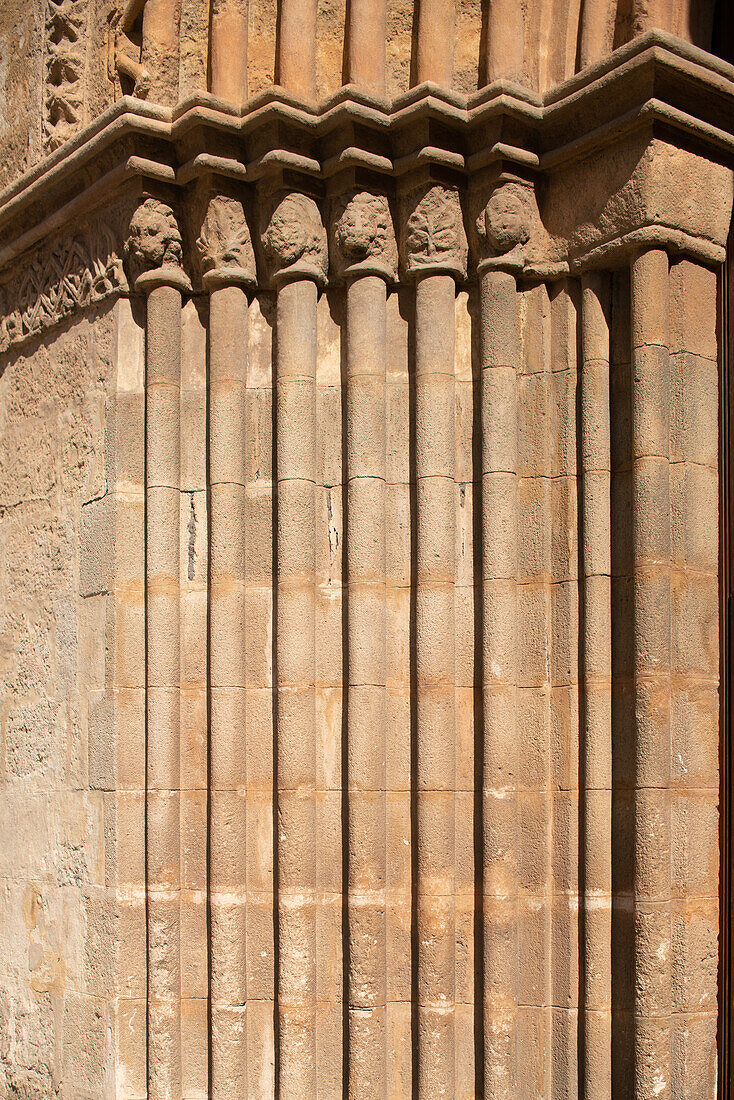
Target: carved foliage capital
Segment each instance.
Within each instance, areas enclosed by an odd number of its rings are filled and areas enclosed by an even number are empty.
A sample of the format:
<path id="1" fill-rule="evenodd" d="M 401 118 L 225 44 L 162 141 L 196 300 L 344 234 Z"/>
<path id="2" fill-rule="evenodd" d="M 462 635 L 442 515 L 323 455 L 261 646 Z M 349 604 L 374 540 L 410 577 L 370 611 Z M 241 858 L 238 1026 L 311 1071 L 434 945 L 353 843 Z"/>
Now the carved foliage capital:
<path id="1" fill-rule="evenodd" d="M 265 266 L 269 278 L 275 282 L 294 277 L 311 278 L 320 285 L 325 285 L 328 268 L 327 243 L 326 233 L 318 206 L 312 198 L 299 192 L 282 192 L 265 200 L 260 211 L 260 245 Z"/>
<path id="2" fill-rule="evenodd" d="M 405 269 L 410 276 L 429 271 L 452 273 L 460 277 L 466 274 L 467 244 L 459 193 L 457 189 L 439 184 L 435 184 L 411 194 L 406 201 L 402 225 L 401 242 Z"/>
<path id="3" fill-rule="evenodd" d="M 242 202 L 232 197 L 217 195 L 209 199 L 197 243 L 205 283 L 236 283 L 242 285 L 253 285 L 257 283 L 254 252 L 251 237 Z"/>
<path id="4" fill-rule="evenodd" d="M 168 205 L 154 198 L 146 198 L 137 208 L 130 221 L 129 233 L 125 246 L 125 256 L 130 269 L 131 281 L 139 279 L 141 275 L 154 271 L 167 274 L 168 280 L 178 284 L 186 280 L 182 270 L 182 238 L 174 212 Z"/>
<path id="5" fill-rule="evenodd" d="M 335 273 L 340 277 L 352 274 L 378 274 L 390 280 L 395 278 L 397 263 L 397 247 L 391 213 L 387 196 L 366 191 L 356 191 L 339 196 L 335 201 L 332 212 L 331 233 L 331 253 Z"/>

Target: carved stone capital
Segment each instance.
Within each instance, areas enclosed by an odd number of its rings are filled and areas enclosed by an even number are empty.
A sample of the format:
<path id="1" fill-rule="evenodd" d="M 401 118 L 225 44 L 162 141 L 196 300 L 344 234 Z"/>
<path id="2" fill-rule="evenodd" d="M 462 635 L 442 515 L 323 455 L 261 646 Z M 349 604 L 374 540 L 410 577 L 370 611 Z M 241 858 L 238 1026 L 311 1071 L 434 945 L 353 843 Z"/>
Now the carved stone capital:
<path id="1" fill-rule="evenodd" d="M 265 199 L 260 210 L 260 246 L 265 268 L 269 279 L 274 285 L 296 278 L 310 278 L 322 287 L 326 284 L 328 267 L 327 236 L 318 206 L 312 198 L 302 193 L 285 191 Z"/>
<path id="2" fill-rule="evenodd" d="M 411 193 L 405 200 L 401 230 L 401 248 L 406 275 L 415 277 L 425 273 L 448 273 L 460 278 L 466 275 L 467 243 L 458 189 L 447 186 L 435 184 Z"/>
<path id="3" fill-rule="evenodd" d="M 254 252 L 251 237 L 242 202 L 235 198 L 216 194 L 208 202 L 200 233 L 196 243 L 200 258 L 204 286 L 210 289 L 217 286 L 228 285 L 255 286 L 257 281 Z"/>
<path id="4" fill-rule="evenodd" d="M 183 291 L 190 288 L 189 280 L 182 268 L 182 238 L 174 212 L 168 205 L 154 198 L 146 198 L 137 208 L 130 221 L 129 234 L 125 244 L 125 255 L 130 271 L 130 281 L 134 283 L 136 290 L 148 291 L 159 285 L 174 285 Z"/>
<path id="5" fill-rule="evenodd" d="M 366 274 L 376 274 L 390 281 L 395 280 L 397 265 L 397 247 L 391 213 L 387 196 L 367 191 L 357 191 L 340 195 L 334 202 L 331 221 L 330 244 L 332 263 L 336 275 L 340 278 Z"/>
<path id="6" fill-rule="evenodd" d="M 473 233 L 475 237 L 479 272 L 489 269 L 500 269 L 515 272 L 521 271 L 526 263 L 525 246 L 530 240 L 533 222 L 533 192 L 531 187 L 514 181 L 501 181 L 494 186 L 489 195 L 482 191 L 475 195 L 472 204 Z"/>

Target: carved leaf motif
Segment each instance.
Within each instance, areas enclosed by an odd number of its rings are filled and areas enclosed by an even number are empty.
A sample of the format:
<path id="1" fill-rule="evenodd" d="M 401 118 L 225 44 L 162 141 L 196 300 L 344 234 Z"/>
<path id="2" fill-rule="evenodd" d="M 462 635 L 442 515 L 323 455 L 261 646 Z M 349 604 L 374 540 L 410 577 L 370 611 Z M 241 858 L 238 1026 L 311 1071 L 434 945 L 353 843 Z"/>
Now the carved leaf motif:
<path id="1" fill-rule="evenodd" d="M 46 9 L 45 37 L 46 43 L 44 113 L 43 123 L 45 147 L 50 150 L 60 147 L 78 128 L 84 119 L 86 57 L 87 41 L 85 33 L 88 11 L 88 0 L 47 0 Z"/>
<path id="2" fill-rule="evenodd" d="M 407 219 L 405 241 L 409 265 L 439 265 L 446 263 L 453 267 L 463 268 L 466 254 L 466 245 L 458 193 L 450 189 L 436 186 L 425 193 Z"/>
<path id="3" fill-rule="evenodd" d="M 16 306 L 0 318 L 0 351 L 5 351 L 10 347 L 57 324 L 78 310 L 99 301 L 126 287 L 124 274 L 119 256 L 115 252 L 115 242 L 111 233 L 103 226 L 93 226 L 88 236 L 57 241 L 51 250 L 41 250 L 22 268 L 23 274 L 16 284 L 9 284 L 5 297 L 8 309 L 12 304 Z M 10 291 L 17 284 L 17 291 Z"/>
<path id="4" fill-rule="evenodd" d="M 221 267 L 235 267 L 245 269 L 254 276 L 255 270 L 254 253 L 249 229 L 241 201 L 224 196 L 216 196 L 209 203 L 197 245 L 201 257 L 202 269 L 206 271 Z"/>

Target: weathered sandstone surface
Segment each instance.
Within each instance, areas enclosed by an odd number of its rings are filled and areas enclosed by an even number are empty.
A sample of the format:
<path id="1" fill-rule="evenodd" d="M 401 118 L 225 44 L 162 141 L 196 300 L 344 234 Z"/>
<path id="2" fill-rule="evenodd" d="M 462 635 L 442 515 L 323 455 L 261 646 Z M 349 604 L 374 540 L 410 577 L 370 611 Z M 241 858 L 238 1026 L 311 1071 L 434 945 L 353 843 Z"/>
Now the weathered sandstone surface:
<path id="1" fill-rule="evenodd" d="M 717 294 L 732 212 L 734 69 L 710 54 L 714 6 L 704 0 L 591 1 L 309 0 L 44 0 L 0 10 L 0 721 L 0 1098 L 10 1100 L 328 1100 L 694 1099 L 715 1097 L 719 907 L 719 490 Z"/>

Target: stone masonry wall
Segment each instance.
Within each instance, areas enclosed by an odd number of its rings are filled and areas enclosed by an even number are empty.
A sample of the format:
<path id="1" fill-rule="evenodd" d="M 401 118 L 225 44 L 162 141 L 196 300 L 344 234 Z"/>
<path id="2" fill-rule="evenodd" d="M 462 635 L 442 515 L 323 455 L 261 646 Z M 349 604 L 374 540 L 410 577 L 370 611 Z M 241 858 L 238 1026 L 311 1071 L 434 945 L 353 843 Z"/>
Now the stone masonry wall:
<path id="1" fill-rule="evenodd" d="M 107 494 L 109 449 L 105 439 L 107 402 L 114 389 L 113 311 L 109 310 L 76 321 L 54 337 L 27 347 L 21 355 L 3 357 L 0 382 L 0 638 L 0 746 L 0 874 L 3 918 L 0 933 L 3 978 L 0 999 L 0 1094 L 10 1097 L 39 1098 L 76 1095 L 75 1089 L 101 1089 L 110 1060 L 107 1005 L 115 927 L 108 907 L 104 796 L 90 774 L 89 741 L 90 718 L 105 687 L 107 641 L 105 592 L 85 584 L 81 547 L 85 511 Z"/>

